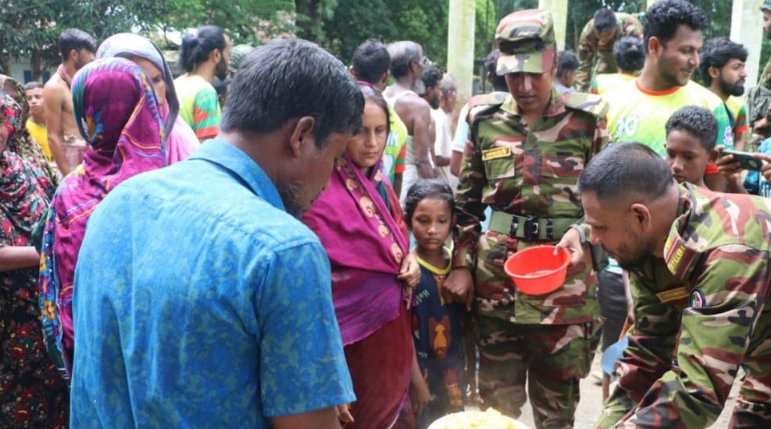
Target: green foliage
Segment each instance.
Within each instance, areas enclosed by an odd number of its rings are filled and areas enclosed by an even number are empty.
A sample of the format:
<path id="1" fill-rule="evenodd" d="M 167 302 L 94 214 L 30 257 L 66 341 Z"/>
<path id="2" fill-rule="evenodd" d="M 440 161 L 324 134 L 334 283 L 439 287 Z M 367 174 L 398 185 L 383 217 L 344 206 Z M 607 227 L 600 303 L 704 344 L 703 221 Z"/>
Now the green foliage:
<path id="1" fill-rule="evenodd" d="M 449 8 L 449 2 L 445 0 L 339 0 L 333 17 L 323 21 L 323 31 L 324 37 L 320 42 L 333 53 L 347 63 L 358 45 L 369 38 L 375 38 L 387 43 L 399 40 L 412 40 L 422 44 L 425 55 L 440 65 L 446 64 L 447 48 L 447 28 Z"/>
<path id="2" fill-rule="evenodd" d="M 216 25 L 225 29 L 233 40 L 234 44 L 241 43 L 257 44 L 282 33 L 291 33 L 295 31 L 294 25 L 287 18 L 287 13 L 294 10 L 294 2 L 290 0 L 166 0 L 158 2 L 160 11 L 153 17 L 147 17 L 147 22 L 156 25 L 165 30 L 182 30 L 203 25 Z"/>

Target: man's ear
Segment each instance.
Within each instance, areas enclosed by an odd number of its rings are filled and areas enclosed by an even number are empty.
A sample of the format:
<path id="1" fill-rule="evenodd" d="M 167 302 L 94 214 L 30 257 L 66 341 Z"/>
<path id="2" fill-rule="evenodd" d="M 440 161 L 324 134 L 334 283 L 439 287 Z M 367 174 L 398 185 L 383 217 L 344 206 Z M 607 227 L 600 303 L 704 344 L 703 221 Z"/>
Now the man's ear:
<path id="1" fill-rule="evenodd" d="M 222 52 L 218 49 L 214 49 L 210 52 L 209 57 L 209 59 L 213 61 L 215 64 L 219 62 L 220 61 L 222 56 Z"/>
<path id="2" fill-rule="evenodd" d="M 652 227 L 652 214 L 647 206 L 643 204 L 639 203 L 635 203 L 630 206 L 630 210 L 633 212 L 636 221 L 639 225 L 643 232 L 649 231 Z"/>
<path id="3" fill-rule="evenodd" d="M 299 158 L 306 149 L 308 145 L 315 145 L 315 137 L 314 133 L 315 125 L 315 119 L 309 115 L 298 119 L 296 123 L 290 128 L 289 139 L 289 149 L 293 156 Z"/>
<path id="4" fill-rule="evenodd" d="M 650 37 L 648 41 L 648 54 L 654 54 L 658 57 L 661 53 L 661 52 L 664 48 L 663 44 L 662 44 L 658 38 L 654 37 Z"/>
<path id="5" fill-rule="evenodd" d="M 68 54 L 68 59 L 73 61 L 77 61 L 79 55 L 77 50 L 73 49 L 71 49 Z"/>
<path id="6" fill-rule="evenodd" d="M 379 83 L 379 87 L 383 88 L 386 84 L 390 75 L 390 71 L 387 70 L 381 77 Z"/>
<path id="7" fill-rule="evenodd" d="M 712 66 L 708 68 L 708 72 L 710 76 L 713 80 L 718 78 L 720 74 L 720 69 L 719 69 L 716 67 Z"/>

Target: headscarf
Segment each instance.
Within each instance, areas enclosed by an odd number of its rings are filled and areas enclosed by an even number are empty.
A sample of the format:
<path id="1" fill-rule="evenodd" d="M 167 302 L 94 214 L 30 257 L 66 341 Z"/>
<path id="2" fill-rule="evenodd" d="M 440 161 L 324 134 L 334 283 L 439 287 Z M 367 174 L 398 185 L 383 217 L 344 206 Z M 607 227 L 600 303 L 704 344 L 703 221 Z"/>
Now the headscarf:
<path id="1" fill-rule="evenodd" d="M 179 103 L 174 84 L 174 79 L 170 68 L 161 51 L 155 43 L 144 37 L 130 33 L 119 33 L 108 38 L 98 48 L 96 58 L 124 57 L 130 60 L 134 57 L 139 57 L 148 60 L 161 70 L 164 78 L 166 90 L 166 103 L 161 112 L 165 122 L 164 129 L 167 136 L 166 149 L 167 161 L 169 165 L 187 158 L 200 144 L 194 132 L 186 122 L 179 117 Z"/>
<path id="2" fill-rule="evenodd" d="M 5 126 L 12 124 L 16 129 L 13 137 L 8 138 L 7 148 L 29 162 L 46 175 L 51 183 L 55 186 L 60 181 L 60 174 L 54 164 L 50 163 L 38 143 L 33 140 L 25 126 L 30 115 L 30 109 L 26 97 L 26 91 L 20 82 L 8 76 L 0 74 L 0 89 L 4 90 L 7 95 L 3 100 L 3 107 L 12 109 Z"/>
<path id="3" fill-rule="evenodd" d="M 79 71 L 74 78 L 72 90 L 74 115 L 80 132 L 89 145 L 82 164 L 63 180 L 52 202 L 44 233 L 39 290 L 43 308 L 43 325 L 49 342 L 62 352 L 66 362 L 71 362 L 73 342 L 71 302 L 75 266 L 88 219 L 100 201 L 120 183 L 140 173 L 165 166 L 164 146 L 165 138 L 162 118 L 152 84 L 145 73 L 133 62 L 119 58 L 97 59 Z"/>
<path id="4" fill-rule="evenodd" d="M 2 427 L 60 427 L 69 417 L 69 388 L 54 367 L 47 353 L 40 327 L 40 313 L 36 305 L 37 270 L 31 267 L 11 270 L 0 273 L 0 335 L 3 339 L 3 355 L 0 359 L 0 376 L 3 386 L 0 390 L 0 421 L 4 422 Z M 38 168 L 4 147 L 0 154 L 0 246 L 30 247 L 35 226 L 44 221 L 53 188 L 47 177 Z M 7 116 L 13 112 L 4 101 L 0 106 L 0 110 Z M 15 124 L 8 127 L 11 137 L 17 132 Z M 11 98 L 0 90 L 0 102 Z"/>
<path id="5" fill-rule="evenodd" d="M 24 246 L 28 245 L 32 232 L 37 224 L 44 216 L 54 190 L 53 186 L 48 177 L 33 165 L 5 147 L 0 154 L 0 207 L 3 213 L 0 225 L 3 231 L 3 236 L 8 238 L 11 242 L 1 243 L 5 245 Z M 8 120 L 14 111 L 11 105 L 14 101 L 4 92 L 0 90 L 0 98 L 3 102 L 2 108 L 6 117 L 5 125 L 8 130 L 8 141 L 18 133 L 17 124 Z"/>
<path id="6" fill-rule="evenodd" d="M 402 260 L 408 252 L 407 233 L 398 199 L 382 172 L 382 155 L 366 176 L 356 165 L 347 152 L 344 158 L 336 162 L 327 187 L 304 216 L 303 220 L 319 237 L 329 257 L 332 267 L 334 304 L 344 346 L 362 340 L 399 315 L 401 300 L 404 296 L 401 283 L 396 277 L 400 270 Z"/>

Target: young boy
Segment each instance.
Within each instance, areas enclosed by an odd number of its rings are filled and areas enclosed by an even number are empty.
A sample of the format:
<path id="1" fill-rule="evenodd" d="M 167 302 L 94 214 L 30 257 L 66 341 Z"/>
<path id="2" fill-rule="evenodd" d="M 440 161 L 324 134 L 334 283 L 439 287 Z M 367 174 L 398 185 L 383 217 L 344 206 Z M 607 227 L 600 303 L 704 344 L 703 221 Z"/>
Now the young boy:
<path id="1" fill-rule="evenodd" d="M 563 51 L 559 53 L 558 60 L 558 68 L 554 82 L 554 87 L 561 93 L 570 92 L 575 91 L 574 86 L 579 65 L 578 57 L 572 51 Z"/>
<path id="2" fill-rule="evenodd" d="M 27 128 L 31 136 L 41 147 L 48 160 L 52 161 L 52 155 L 48 144 L 44 105 L 43 102 L 43 84 L 39 82 L 30 82 L 25 85 L 25 93 L 27 101 L 30 107 L 30 116 L 26 123 Z"/>
<path id="3" fill-rule="evenodd" d="M 706 108 L 690 105 L 679 109 L 669 118 L 666 124 L 666 158 L 675 178 L 679 183 L 688 182 L 697 186 L 706 187 L 704 177 L 709 165 L 713 163 L 717 157 L 717 152 L 715 148 L 715 142 L 718 129 L 718 122 L 714 115 Z"/>

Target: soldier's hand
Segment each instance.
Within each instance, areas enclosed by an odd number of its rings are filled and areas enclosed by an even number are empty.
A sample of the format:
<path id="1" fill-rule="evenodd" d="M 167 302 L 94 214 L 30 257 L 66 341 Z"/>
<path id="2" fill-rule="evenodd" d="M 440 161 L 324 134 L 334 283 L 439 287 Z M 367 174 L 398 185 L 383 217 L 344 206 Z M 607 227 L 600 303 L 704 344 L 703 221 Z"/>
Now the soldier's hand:
<path id="1" fill-rule="evenodd" d="M 555 254 L 563 249 L 567 249 L 570 254 L 570 264 L 568 270 L 569 273 L 572 267 L 577 267 L 581 265 L 584 259 L 584 248 L 581 242 L 580 234 L 574 228 L 570 228 L 563 236 L 559 243 L 556 246 Z"/>
<path id="2" fill-rule="evenodd" d="M 470 269 L 463 267 L 459 267 L 452 270 L 443 284 L 442 293 L 442 297 L 445 302 L 457 302 L 465 304 L 467 311 L 471 311 L 471 307 L 473 300 L 474 293 L 473 278 Z"/>

